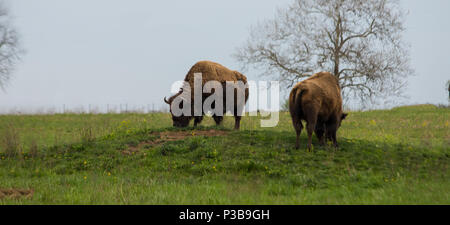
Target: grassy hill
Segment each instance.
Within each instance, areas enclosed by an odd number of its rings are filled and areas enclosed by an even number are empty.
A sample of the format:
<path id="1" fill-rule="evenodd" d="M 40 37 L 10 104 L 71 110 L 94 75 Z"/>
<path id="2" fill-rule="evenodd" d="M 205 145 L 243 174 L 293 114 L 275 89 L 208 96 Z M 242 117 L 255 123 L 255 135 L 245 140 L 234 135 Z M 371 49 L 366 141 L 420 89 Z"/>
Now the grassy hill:
<path id="1" fill-rule="evenodd" d="M 338 133 L 340 149 L 336 151 L 331 147 L 320 147 L 314 137 L 314 152 L 306 152 L 306 133 L 302 132 L 301 149 L 294 150 L 295 133 L 288 113 L 281 113 L 279 125 L 273 128 L 259 128 L 260 117 L 243 117 L 240 131 L 233 131 L 233 118 L 226 118 L 222 127 L 214 127 L 212 118 L 206 118 L 199 129 L 175 129 L 171 127 L 170 115 L 162 113 L 150 114 L 64 115 L 0 115 L 0 204 L 450 204 L 450 109 L 425 105 L 364 112 L 352 112 L 344 122 Z"/>

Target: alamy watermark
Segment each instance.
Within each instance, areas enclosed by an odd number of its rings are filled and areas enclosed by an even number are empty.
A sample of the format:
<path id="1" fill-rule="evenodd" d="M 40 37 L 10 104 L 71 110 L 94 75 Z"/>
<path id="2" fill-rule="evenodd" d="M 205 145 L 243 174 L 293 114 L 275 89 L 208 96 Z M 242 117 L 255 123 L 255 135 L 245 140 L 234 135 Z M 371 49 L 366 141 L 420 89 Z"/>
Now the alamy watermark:
<path id="1" fill-rule="evenodd" d="M 193 88 L 189 82 L 183 81 L 181 91 L 171 99 L 170 104 L 171 114 L 176 117 L 185 116 L 200 116 L 207 114 L 218 116 L 244 116 L 247 111 L 249 116 L 258 116 L 258 111 L 262 118 L 260 122 L 261 127 L 274 127 L 278 124 L 279 118 L 279 108 L 280 86 L 278 81 L 249 81 L 245 83 L 242 81 L 227 81 L 222 83 L 215 80 L 209 81 L 202 83 L 202 73 L 194 73 Z M 176 86 L 180 86 L 178 81 L 172 85 L 172 89 Z"/>

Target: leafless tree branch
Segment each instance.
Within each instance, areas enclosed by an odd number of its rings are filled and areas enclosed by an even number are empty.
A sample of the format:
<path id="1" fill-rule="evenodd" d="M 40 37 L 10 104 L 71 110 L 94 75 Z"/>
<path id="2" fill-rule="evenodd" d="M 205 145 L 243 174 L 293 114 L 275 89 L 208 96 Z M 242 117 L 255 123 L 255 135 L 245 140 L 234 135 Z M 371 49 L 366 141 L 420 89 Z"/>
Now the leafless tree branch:
<path id="1" fill-rule="evenodd" d="M 234 56 L 240 62 L 244 69 L 252 66 L 263 72 L 264 75 L 275 76 L 290 86 L 316 72 L 323 71 L 330 71 L 338 78 L 343 91 L 357 96 L 363 101 L 382 96 L 396 96 L 401 95 L 407 77 L 415 73 L 411 68 L 408 47 L 402 40 L 404 17 L 404 11 L 400 8 L 398 0 L 373 0 L 369 1 L 351 0 L 295 0 L 287 9 L 279 9 L 273 19 L 264 21 L 251 28 L 250 37 L 242 47 L 238 48 Z"/>
<path id="2" fill-rule="evenodd" d="M 12 72 L 17 62 L 20 58 L 21 53 L 23 52 L 19 46 L 19 38 L 17 32 L 11 24 L 10 14 L 3 1 L 0 1 L 0 88 L 3 88 L 7 84 L 11 77 Z"/>

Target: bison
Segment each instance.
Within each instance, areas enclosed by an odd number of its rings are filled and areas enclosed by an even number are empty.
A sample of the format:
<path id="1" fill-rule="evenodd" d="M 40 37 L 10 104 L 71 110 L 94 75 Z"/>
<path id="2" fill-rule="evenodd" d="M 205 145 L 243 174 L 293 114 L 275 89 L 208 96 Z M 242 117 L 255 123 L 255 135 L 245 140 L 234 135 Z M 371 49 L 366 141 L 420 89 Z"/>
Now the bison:
<path id="1" fill-rule="evenodd" d="M 195 74 L 202 73 L 202 86 L 203 88 L 208 81 L 218 81 L 222 87 L 223 93 L 223 104 L 227 103 L 226 94 L 227 87 L 226 89 L 227 82 L 237 82 L 241 81 L 244 85 L 243 89 L 242 87 L 237 85 L 233 87 L 234 93 L 233 92 L 234 100 L 234 107 L 223 107 L 223 114 L 219 115 L 213 114 L 212 116 L 217 125 L 222 124 L 223 116 L 227 110 L 232 110 L 235 118 L 235 128 L 237 131 L 240 127 L 241 114 L 238 110 L 243 109 L 248 99 L 249 93 L 246 76 L 236 71 L 231 70 L 217 63 L 209 61 L 200 61 L 193 65 L 185 77 L 185 84 L 179 92 L 168 99 L 164 98 L 164 100 L 170 107 L 170 111 L 172 115 L 173 126 L 178 127 L 187 127 L 192 119 L 194 119 L 194 128 L 202 121 L 205 114 L 203 110 L 201 116 L 195 115 L 194 112 L 194 80 Z M 175 98 L 179 97 L 190 98 L 191 110 L 191 115 L 174 115 L 173 110 L 173 102 Z M 213 88 L 215 92 L 207 93 L 202 93 L 202 105 L 208 97 L 215 93 L 216 88 Z M 243 94 L 245 99 L 243 101 L 239 101 L 238 96 L 239 91 Z M 183 102 L 181 102 L 178 108 L 183 108 Z M 216 102 L 212 103 L 213 108 Z M 185 87 L 187 83 L 189 86 Z"/>
<path id="2" fill-rule="evenodd" d="M 307 147 L 309 151 L 311 150 L 312 134 L 314 131 L 321 145 L 325 145 L 325 138 L 329 139 L 333 142 L 334 148 L 338 147 L 336 136 L 336 132 L 341 125 L 341 121 L 346 118 L 347 114 L 342 111 L 342 99 L 340 87 L 337 78 L 330 73 L 326 72 L 320 72 L 303 81 L 296 84 L 291 91 L 289 98 L 289 109 L 292 119 L 293 125 L 296 131 L 297 138 L 295 148 L 299 149 L 299 139 L 303 126 L 301 120 L 305 120 L 307 124 L 306 127 L 308 134 L 308 142 Z"/>

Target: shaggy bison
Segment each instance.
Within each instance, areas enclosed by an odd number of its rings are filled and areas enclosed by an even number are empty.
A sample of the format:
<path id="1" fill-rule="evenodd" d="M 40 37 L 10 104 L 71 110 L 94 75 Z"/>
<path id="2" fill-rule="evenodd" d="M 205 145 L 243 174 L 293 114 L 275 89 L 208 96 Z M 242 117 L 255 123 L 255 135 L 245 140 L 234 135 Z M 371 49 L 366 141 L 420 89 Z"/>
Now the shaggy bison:
<path id="1" fill-rule="evenodd" d="M 328 72 L 320 72 L 303 81 L 296 84 L 292 90 L 289 97 L 289 108 L 292 119 L 293 125 L 296 131 L 297 136 L 296 143 L 296 149 L 299 149 L 299 139 L 303 126 L 301 120 L 305 120 L 307 124 L 306 127 L 308 134 L 308 142 L 307 147 L 311 151 L 312 134 L 314 130 L 321 145 L 325 144 L 325 138 L 332 140 L 335 147 L 337 148 L 338 144 L 336 138 L 336 133 L 341 124 L 341 121 L 347 116 L 342 109 L 342 100 L 340 88 L 337 78 Z"/>
<path id="2" fill-rule="evenodd" d="M 213 113 L 212 116 L 217 125 L 221 124 L 224 115 L 227 111 L 232 111 L 235 118 L 235 130 L 240 128 L 241 113 L 237 111 L 242 110 L 247 101 L 249 93 L 247 85 L 247 77 L 236 71 L 231 70 L 217 63 L 209 61 L 200 61 L 191 67 L 184 80 L 185 84 L 178 93 L 168 99 L 164 98 L 165 102 L 170 105 L 170 111 L 172 115 L 173 125 L 177 127 L 184 127 L 188 126 L 191 120 L 194 119 L 194 127 L 202 121 L 203 117 L 206 112 L 202 110 L 200 115 L 194 113 L 195 107 L 200 108 L 194 101 L 195 86 L 194 82 L 195 74 L 202 73 L 201 87 L 198 91 L 202 92 L 201 97 L 202 104 L 212 95 L 218 90 L 222 89 L 223 99 L 221 97 L 223 111 L 218 115 Z M 175 106 L 182 108 L 186 101 L 174 102 L 177 97 L 189 99 L 190 107 L 191 110 L 189 115 L 184 114 L 180 115 L 175 115 L 172 108 Z M 227 101 L 226 96 L 227 87 L 230 83 L 234 91 L 230 97 L 234 97 L 233 106 L 223 107 Z M 215 81 L 222 87 L 211 88 L 210 93 L 203 93 L 203 89 L 207 86 L 205 84 L 210 81 Z M 210 105 L 215 108 L 216 100 Z M 241 81 L 242 86 L 240 86 L 235 83 Z M 238 93 L 240 93 L 243 99 L 238 98 Z"/>

